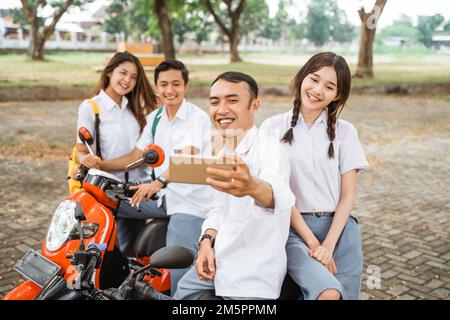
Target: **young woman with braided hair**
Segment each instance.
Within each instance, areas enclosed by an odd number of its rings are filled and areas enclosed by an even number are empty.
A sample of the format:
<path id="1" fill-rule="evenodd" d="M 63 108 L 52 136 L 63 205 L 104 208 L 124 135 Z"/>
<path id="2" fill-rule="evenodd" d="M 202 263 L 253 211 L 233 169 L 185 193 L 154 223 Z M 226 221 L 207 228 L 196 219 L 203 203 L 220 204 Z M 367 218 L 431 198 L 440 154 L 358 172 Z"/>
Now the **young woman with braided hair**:
<path id="1" fill-rule="evenodd" d="M 304 299 L 359 299 L 360 281 L 363 265 L 360 229 L 357 220 L 350 214 L 355 200 L 357 173 L 369 167 L 354 126 L 348 122 L 338 118 L 349 96 L 351 84 L 351 76 L 349 68 L 344 58 L 330 52 L 315 54 L 298 72 L 292 83 L 292 88 L 295 96 L 293 110 L 267 119 L 261 126 L 261 131 L 277 135 L 288 152 L 291 163 L 290 186 L 296 197 L 296 204 L 292 209 L 290 234 L 286 246 L 288 261 L 288 274 L 300 286 Z"/>

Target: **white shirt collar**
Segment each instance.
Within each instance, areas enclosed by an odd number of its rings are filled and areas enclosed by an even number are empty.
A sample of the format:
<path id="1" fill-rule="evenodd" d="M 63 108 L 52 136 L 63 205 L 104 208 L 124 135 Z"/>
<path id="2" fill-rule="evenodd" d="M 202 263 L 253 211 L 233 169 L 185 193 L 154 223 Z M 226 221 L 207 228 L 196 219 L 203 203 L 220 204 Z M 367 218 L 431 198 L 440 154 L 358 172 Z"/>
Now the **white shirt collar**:
<path id="1" fill-rule="evenodd" d="M 100 99 L 104 106 L 109 110 L 111 110 L 116 106 L 121 107 L 119 108 L 123 110 L 127 107 L 128 103 L 128 100 L 126 96 L 122 96 L 121 102 L 121 106 L 118 106 L 116 102 L 103 90 L 101 90 L 99 94 Z"/>
<path id="2" fill-rule="evenodd" d="M 322 122 L 326 124 L 327 124 L 328 116 L 328 108 L 327 108 L 325 109 L 324 109 L 320 115 L 316 120 L 315 123 L 319 123 Z"/>
<path id="3" fill-rule="evenodd" d="M 241 141 L 236 148 L 235 152 L 240 155 L 246 154 L 249 150 L 256 138 L 258 133 L 258 130 L 255 124 L 253 127 L 249 130 Z"/>
<path id="4" fill-rule="evenodd" d="M 317 119 L 315 120 L 314 124 L 323 122 L 326 126 L 327 125 L 328 115 L 328 108 L 324 109 Z M 297 124 L 298 123 L 301 121 L 305 122 L 304 121 L 304 118 L 301 112 L 299 114 L 298 120 Z M 292 120 L 293 110 L 291 110 L 288 115 L 289 115 L 289 122 L 291 118 Z"/>
<path id="5" fill-rule="evenodd" d="M 217 156 L 219 157 L 227 153 L 233 153 L 233 152 L 239 155 L 245 155 L 249 150 L 255 141 L 258 134 L 258 128 L 254 124 L 253 127 L 246 133 L 244 137 L 233 151 L 228 142 L 226 142 L 222 149 L 218 154 Z"/>
<path id="6" fill-rule="evenodd" d="M 183 99 L 183 101 L 175 116 L 175 118 L 179 118 L 181 120 L 186 120 L 187 116 L 189 110 L 188 109 L 189 106 L 185 99 Z M 162 112 L 160 115 L 161 117 L 164 113 L 164 115 L 167 119 L 167 113 L 166 106 L 164 106 L 164 111 L 166 112 Z"/>

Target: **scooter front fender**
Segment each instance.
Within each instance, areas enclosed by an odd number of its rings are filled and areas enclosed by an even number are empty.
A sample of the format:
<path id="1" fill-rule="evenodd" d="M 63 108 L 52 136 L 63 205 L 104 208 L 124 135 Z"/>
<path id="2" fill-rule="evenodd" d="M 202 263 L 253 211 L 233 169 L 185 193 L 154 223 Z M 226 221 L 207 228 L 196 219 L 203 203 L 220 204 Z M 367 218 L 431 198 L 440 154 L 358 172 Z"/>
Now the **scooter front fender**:
<path id="1" fill-rule="evenodd" d="M 12 290 L 1 299 L 4 300 L 34 300 L 39 294 L 42 290 L 43 289 L 31 281 L 25 281 Z"/>

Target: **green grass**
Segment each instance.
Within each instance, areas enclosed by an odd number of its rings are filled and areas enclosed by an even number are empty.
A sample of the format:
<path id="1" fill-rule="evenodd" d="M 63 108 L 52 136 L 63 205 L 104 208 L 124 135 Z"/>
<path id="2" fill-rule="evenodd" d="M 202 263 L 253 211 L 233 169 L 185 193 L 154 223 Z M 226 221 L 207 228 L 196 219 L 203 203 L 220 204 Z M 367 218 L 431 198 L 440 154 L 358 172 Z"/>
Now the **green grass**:
<path id="1" fill-rule="evenodd" d="M 46 54 L 46 61 L 40 62 L 31 61 L 24 55 L 16 54 L 0 55 L 0 88 L 27 88 L 47 86 L 64 87 L 93 87 L 98 80 L 99 74 L 93 67 L 103 65 L 105 61 L 105 53 L 90 53 L 62 52 Z M 208 86 L 217 75 L 223 72 L 233 70 L 245 72 L 253 75 L 260 85 L 264 86 L 277 85 L 288 85 L 299 69 L 313 53 L 243 53 L 242 58 L 247 62 L 228 64 L 229 56 L 225 54 L 211 54 L 199 56 L 191 55 L 179 55 L 178 58 L 185 62 L 190 70 L 191 86 Z M 354 79 L 354 86 L 392 84 L 450 83 L 450 55 L 419 52 L 397 52 L 393 54 L 379 54 L 374 57 L 375 68 L 374 66 L 375 78 L 371 80 Z M 357 58 L 355 55 L 344 55 L 354 73 Z M 152 73 L 149 71 L 148 75 L 152 83 Z"/>

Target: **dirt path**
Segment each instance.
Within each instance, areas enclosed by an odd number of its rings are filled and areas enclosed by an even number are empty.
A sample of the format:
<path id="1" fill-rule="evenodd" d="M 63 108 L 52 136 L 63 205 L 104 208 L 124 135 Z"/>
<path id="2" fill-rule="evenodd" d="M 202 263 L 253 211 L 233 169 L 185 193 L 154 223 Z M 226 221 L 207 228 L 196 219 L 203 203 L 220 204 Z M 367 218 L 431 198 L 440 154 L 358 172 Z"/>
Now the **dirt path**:
<path id="1" fill-rule="evenodd" d="M 342 117 L 354 123 L 357 128 L 372 169 L 360 176 L 358 184 L 358 197 L 353 214 L 358 217 L 362 228 L 365 263 L 362 285 L 362 299 L 449 299 L 450 287 L 450 206 L 450 105 L 441 100 L 380 96 L 353 96 L 350 101 L 350 108 L 343 112 Z M 39 249 L 54 210 L 67 193 L 66 174 L 66 161 L 75 138 L 75 130 L 78 101 L 50 102 L 0 103 L 0 175 L 2 179 L 0 190 L 0 297 L 12 289 L 22 279 L 11 269 L 15 262 L 31 247 Z M 290 108 L 290 101 L 283 98 L 266 98 L 257 117 L 257 124 L 269 116 L 286 111 Z M 378 270 L 381 276 L 380 288 L 372 279 Z M 193 99 L 194 103 L 206 109 L 206 100 Z"/>

